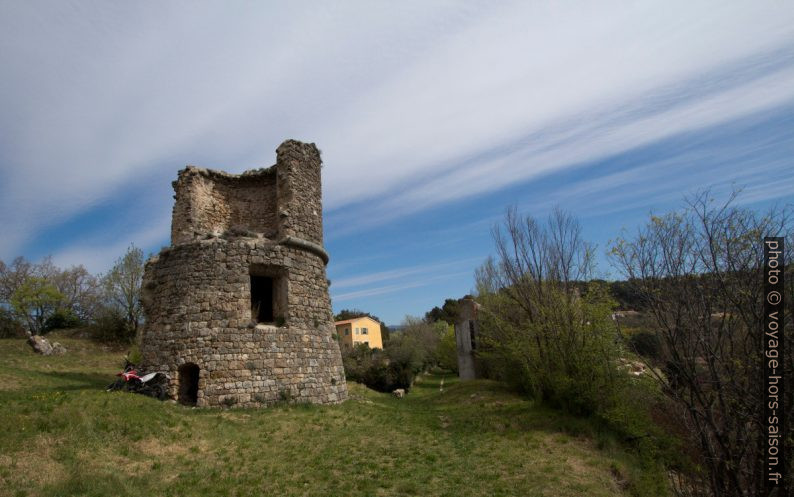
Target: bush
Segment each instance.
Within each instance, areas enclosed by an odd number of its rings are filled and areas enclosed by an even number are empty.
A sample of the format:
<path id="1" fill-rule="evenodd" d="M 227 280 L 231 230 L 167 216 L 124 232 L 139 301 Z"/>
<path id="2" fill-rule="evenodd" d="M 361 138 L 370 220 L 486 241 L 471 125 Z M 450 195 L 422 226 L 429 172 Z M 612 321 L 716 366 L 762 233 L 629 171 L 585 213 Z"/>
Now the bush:
<path id="1" fill-rule="evenodd" d="M 391 339 L 386 350 L 370 349 L 366 344 L 360 344 L 351 349 L 343 347 L 342 352 L 343 363 L 347 380 L 355 381 L 363 384 L 372 389 L 383 392 L 390 392 L 399 388 L 410 389 L 416 375 L 422 368 L 423 363 L 420 357 L 420 353 L 415 344 L 403 337 Z"/>
<path id="2" fill-rule="evenodd" d="M 13 313 L 6 309 L 0 308 L 0 338 L 20 338 L 26 336 L 24 326 L 14 317 Z"/>
<path id="3" fill-rule="evenodd" d="M 42 331 L 44 333 L 58 329 L 66 329 L 77 328 L 83 324 L 81 320 L 69 309 L 57 309 L 45 322 Z"/>
<path id="4" fill-rule="evenodd" d="M 113 342 L 132 343 L 135 338 L 135 332 L 134 328 L 130 326 L 118 310 L 111 308 L 103 308 L 98 312 L 94 322 L 89 325 L 88 329 L 90 337 L 96 340 L 106 342 Z"/>
<path id="5" fill-rule="evenodd" d="M 661 356 L 661 343 L 658 337 L 655 333 L 647 331 L 641 331 L 632 334 L 629 338 L 627 344 L 630 350 L 648 359 L 658 360 Z"/>
<path id="6" fill-rule="evenodd" d="M 489 370 L 497 372 L 499 377 L 532 397 L 576 415 L 596 414 L 612 407 L 628 378 L 616 373 L 616 363 L 622 352 L 616 340 L 617 332 L 610 318 L 612 303 L 603 285 L 593 283 L 582 296 L 549 286 L 543 288 L 545 298 L 531 303 L 542 318 L 529 319 L 512 300 L 502 292 L 480 295 L 484 310 L 480 317 L 482 338 L 479 356 Z"/>
<path id="7" fill-rule="evenodd" d="M 439 343 L 437 351 L 438 365 L 442 368 L 456 373 L 458 372 L 457 351 L 457 346 L 454 325 L 449 325 L 446 330 Z"/>
<path id="8" fill-rule="evenodd" d="M 126 361 L 131 364 L 140 365 L 142 361 L 142 357 L 140 349 L 137 344 L 133 344 L 129 350 L 126 356 Z"/>

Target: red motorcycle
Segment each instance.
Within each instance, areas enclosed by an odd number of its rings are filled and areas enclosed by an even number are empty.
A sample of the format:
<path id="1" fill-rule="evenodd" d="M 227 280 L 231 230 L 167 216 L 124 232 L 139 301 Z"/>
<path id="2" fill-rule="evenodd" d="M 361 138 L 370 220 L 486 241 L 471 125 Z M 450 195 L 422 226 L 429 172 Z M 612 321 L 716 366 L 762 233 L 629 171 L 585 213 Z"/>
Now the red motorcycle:
<path id="1" fill-rule="evenodd" d="M 150 373 L 140 376 L 133 365 L 128 365 L 124 371 L 116 374 L 119 378 L 107 387 L 107 391 L 117 391 L 121 390 L 149 396 L 161 400 L 168 398 L 168 389 L 170 378 L 168 374 L 160 372 L 156 372 Z"/>

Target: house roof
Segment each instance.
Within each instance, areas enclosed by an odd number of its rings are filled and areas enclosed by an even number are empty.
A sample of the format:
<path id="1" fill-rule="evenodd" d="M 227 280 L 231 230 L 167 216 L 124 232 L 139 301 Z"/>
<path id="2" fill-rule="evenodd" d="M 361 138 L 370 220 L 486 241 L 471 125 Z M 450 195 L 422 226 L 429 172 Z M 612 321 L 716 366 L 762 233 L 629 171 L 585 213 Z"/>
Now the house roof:
<path id="1" fill-rule="evenodd" d="M 370 317 L 366 316 L 362 316 L 360 317 L 346 320 L 338 321 L 334 323 L 336 326 L 353 323 L 353 322 L 358 321 L 362 319 L 368 319 L 373 322 L 376 323 L 380 324 L 380 322 Z"/>

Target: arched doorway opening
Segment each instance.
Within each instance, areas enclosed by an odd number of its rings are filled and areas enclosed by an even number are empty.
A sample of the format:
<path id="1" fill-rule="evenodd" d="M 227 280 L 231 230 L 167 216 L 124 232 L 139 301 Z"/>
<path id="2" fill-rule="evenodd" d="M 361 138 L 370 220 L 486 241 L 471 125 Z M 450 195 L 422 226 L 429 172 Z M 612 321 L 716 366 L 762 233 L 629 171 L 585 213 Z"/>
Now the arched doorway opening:
<path id="1" fill-rule="evenodd" d="M 178 399 L 181 404 L 188 405 L 196 405 L 197 401 L 199 374 L 200 369 L 195 363 L 187 363 L 179 367 L 179 390 Z"/>

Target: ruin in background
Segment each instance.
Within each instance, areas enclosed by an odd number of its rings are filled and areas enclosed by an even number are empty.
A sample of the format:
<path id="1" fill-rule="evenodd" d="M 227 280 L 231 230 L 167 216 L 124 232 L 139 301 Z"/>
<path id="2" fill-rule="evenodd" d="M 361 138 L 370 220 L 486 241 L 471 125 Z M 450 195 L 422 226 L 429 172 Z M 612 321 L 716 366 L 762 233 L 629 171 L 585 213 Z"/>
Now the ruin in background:
<path id="1" fill-rule="evenodd" d="M 472 380 L 479 377 L 476 359 L 477 341 L 479 328 L 477 316 L 480 305 L 470 298 L 459 299 L 459 311 L 457 321 L 454 326 L 455 331 L 459 378 L 462 380 Z"/>
<path id="2" fill-rule="evenodd" d="M 172 378 L 169 395 L 182 403 L 200 406 L 265 406 L 282 401 L 334 403 L 347 399 L 345 377 L 333 322 L 325 267 L 329 258 L 322 245 L 321 160 L 316 146 L 288 139 L 277 148 L 277 163 L 270 168 L 248 171 L 238 175 L 189 166 L 181 170 L 173 186 L 176 194 L 172 222 L 171 245 L 146 263 L 142 301 L 147 321 L 141 335 L 142 366 L 149 370 L 168 372 Z"/>

